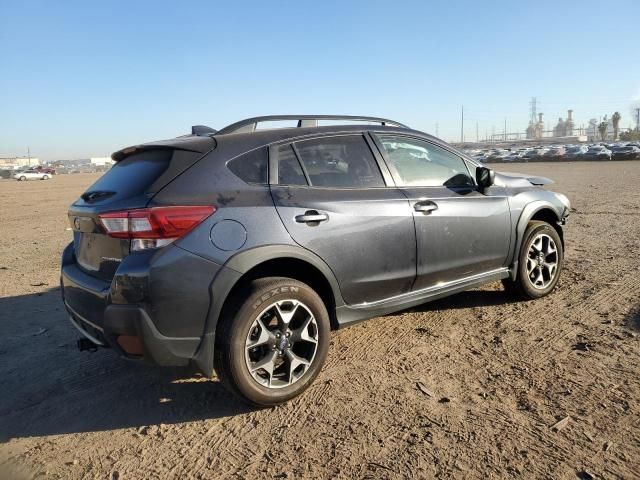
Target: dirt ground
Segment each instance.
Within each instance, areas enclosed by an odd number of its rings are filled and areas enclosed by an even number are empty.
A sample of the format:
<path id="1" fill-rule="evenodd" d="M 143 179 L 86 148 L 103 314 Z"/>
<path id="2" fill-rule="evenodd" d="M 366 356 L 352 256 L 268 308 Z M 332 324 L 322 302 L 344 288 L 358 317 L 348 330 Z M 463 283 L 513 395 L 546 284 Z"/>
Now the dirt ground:
<path id="1" fill-rule="evenodd" d="M 66 218 L 66 207 L 97 177 L 90 175 L 59 176 L 48 182 L 0 182 L 0 478 L 136 479 L 164 478 L 640 478 L 640 162 L 496 165 L 496 169 L 546 175 L 558 182 L 549 188 L 566 193 L 575 207 L 566 229 L 566 262 L 560 286 L 551 296 L 532 302 L 518 302 L 503 292 L 499 283 L 334 332 L 327 365 L 315 383 L 304 395 L 281 407 L 252 410 L 224 391 L 217 381 L 205 380 L 184 369 L 158 369 L 122 361 L 111 352 L 79 353 L 74 345 L 78 336 L 65 317 L 58 285 L 59 255 L 71 237 Z"/>

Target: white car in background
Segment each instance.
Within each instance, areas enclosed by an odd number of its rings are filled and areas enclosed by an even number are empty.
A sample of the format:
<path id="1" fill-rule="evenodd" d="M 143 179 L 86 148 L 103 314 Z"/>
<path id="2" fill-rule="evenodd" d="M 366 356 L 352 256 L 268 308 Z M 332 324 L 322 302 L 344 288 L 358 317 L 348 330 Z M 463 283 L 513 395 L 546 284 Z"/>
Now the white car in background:
<path id="1" fill-rule="evenodd" d="M 51 174 L 33 169 L 28 170 L 20 171 L 14 174 L 13 178 L 19 181 L 34 180 L 47 180 L 51 178 Z"/>

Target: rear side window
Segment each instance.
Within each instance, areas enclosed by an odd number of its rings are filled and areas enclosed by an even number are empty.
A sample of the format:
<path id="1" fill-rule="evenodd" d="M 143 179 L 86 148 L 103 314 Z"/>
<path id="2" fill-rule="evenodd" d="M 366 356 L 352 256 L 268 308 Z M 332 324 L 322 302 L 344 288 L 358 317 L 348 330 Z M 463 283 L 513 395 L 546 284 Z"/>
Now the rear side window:
<path id="1" fill-rule="evenodd" d="M 306 186 L 307 182 L 299 162 L 291 145 L 287 144 L 286 145 L 282 145 L 277 148 L 278 164 L 278 183 L 282 185 L 295 185 Z"/>
<path id="2" fill-rule="evenodd" d="M 254 150 L 246 154 L 240 156 L 228 162 L 227 166 L 234 174 L 247 183 L 260 184 L 267 184 L 268 160 L 266 147 Z"/>
<path id="3" fill-rule="evenodd" d="M 357 188 L 384 187 L 384 182 L 376 161 L 368 145 L 362 135 L 354 135 L 350 136 L 328 137 L 298 142 L 294 144 L 312 187 Z"/>

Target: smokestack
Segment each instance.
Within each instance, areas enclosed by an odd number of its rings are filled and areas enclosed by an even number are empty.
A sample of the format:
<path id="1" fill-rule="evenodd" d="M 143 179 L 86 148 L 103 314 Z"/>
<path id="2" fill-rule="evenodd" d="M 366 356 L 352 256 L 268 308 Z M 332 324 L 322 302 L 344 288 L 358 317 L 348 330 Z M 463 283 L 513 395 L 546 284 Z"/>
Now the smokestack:
<path id="1" fill-rule="evenodd" d="M 573 136 L 574 132 L 574 122 L 572 117 L 573 111 L 574 110 L 569 109 L 568 112 L 568 116 L 567 120 L 565 124 L 566 128 L 566 135 L 569 136 Z"/>
<path id="2" fill-rule="evenodd" d="M 542 123 L 543 121 L 543 113 L 540 113 L 538 114 L 539 118 L 539 122 Z"/>

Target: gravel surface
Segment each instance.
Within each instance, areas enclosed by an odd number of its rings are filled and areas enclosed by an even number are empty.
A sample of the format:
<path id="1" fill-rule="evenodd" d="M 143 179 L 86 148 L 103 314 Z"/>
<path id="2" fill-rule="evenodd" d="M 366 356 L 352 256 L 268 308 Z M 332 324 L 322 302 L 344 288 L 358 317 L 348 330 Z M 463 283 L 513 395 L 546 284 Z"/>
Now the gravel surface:
<path id="1" fill-rule="evenodd" d="M 326 366 L 314 385 L 303 395 L 285 405 L 268 409 L 251 409 L 224 391 L 217 381 L 205 379 L 185 369 L 158 369 L 120 360 L 110 350 L 80 354 L 75 348 L 76 332 L 68 322 L 60 300 L 58 277 L 60 251 L 72 239 L 66 216 L 67 206 L 96 178 L 92 175 L 57 176 L 48 182 L 0 181 L 0 432 L 0 478 L 316 478 L 640 478 L 640 162 L 497 165 L 498 170 L 524 172 L 552 177 L 557 183 L 549 187 L 569 195 L 575 209 L 566 228 L 566 264 L 559 287 L 551 296 L 532 302 L 519 302 L 504 293 L 499 283 L 334 332 Z"/>

